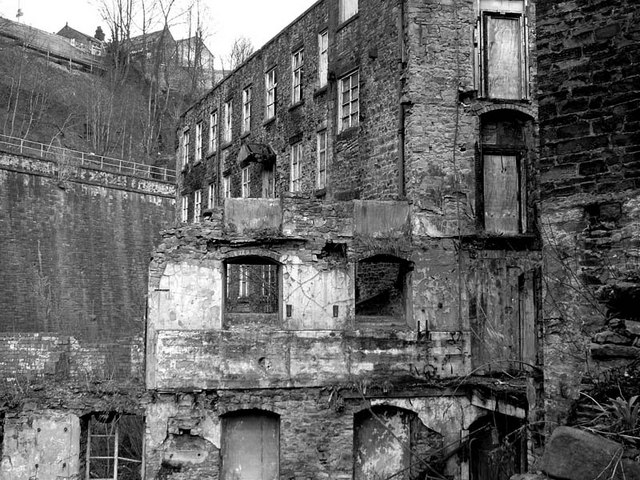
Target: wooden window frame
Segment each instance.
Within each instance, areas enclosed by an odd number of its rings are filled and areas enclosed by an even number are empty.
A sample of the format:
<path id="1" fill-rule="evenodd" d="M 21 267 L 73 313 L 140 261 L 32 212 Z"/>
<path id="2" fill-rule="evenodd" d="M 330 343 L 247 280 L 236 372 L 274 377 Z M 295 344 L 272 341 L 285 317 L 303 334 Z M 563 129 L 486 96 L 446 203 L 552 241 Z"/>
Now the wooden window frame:
<path id="1" fill-rule="evenodd" d="M 316 186 L 319 189 L 325 188 L 327 184 L 328 149 L 328 139 L 327 128 L 317 132 L 317 163 Z M 325 146 L 321 146 L 323 142 Z"/>
<path id="2" fill-rule="evenodd" d="M 275 117 L 276 109 L 277 83 L 277 72 L 275 67 L 268 70 L 265 74 L 265 121 L 270 120 Z"/>
<path id="3" fill-rule="evenodd" d="M 304 49 L 300 48 L 293 53 L 291 58 L 292 78 L 292 90 L 291 103 L 294 105 L 302 101 L 303 97 L 303 83 Z"/>
<path id="4" fill-rule="evenodd" d="M 338 97 L 338 131 L 341 132 L 350 128 L 355 127 L 359 124 L 359 117 L 360 111 L 359 107 L 360 91 L 360 84 L 359 70 L 357 69 L 340 78 L 339 82 Z"/>
<path id="5" fill-rule="evenodd" d="M 319 88 L 325 87 L 328 83 L 328 29 L 326 29 L 318 34 L 318 76 Z"/>
<path id="6" fill-rule="evenodd" d="M 252 91 L 252 87 L 250 86 L 243 90 L 242 95 L 242 133 L 250 132 L 251 128 L 251 109 Z"/>

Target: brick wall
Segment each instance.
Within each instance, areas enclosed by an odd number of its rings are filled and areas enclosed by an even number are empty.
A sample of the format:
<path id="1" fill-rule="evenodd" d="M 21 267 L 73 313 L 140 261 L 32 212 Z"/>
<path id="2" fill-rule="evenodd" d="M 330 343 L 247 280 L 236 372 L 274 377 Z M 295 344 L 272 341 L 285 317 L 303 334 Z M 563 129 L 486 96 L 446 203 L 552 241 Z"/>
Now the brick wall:
<path id="1" fill-rule="evenodd" d="M 581 385 L 602 377 L 603 372 L 640 356 L 640 348 L 634 347 L 633 322 L 637 322 L 637 308 L 628 308 L 640 294 L 638 250 L 640 203 L 640 28 L 640 4 L 630 0 L 577 2 L 544 0 L 539 2 L 538 39 L 540 80 L 541 180 L 541 226 L 545 243 L 545 299 L 544 303 L 547 415 L 551 422 L 564 422 L 573 402 L 578 398 Z"/>
<path id="2" fill-rule="evenodd" d="M 147 263 L 162 228 L 172 221 L 174 200 L 171 196 L 161 193 L 164 185 L 151 181 L 131 183 L 133 177 L 89 171 L 76 175 L 62 175 L 55 163 L 7 155 L 2 155 L 3 167 L 0 171 L 0 268 L 0 285 L 4 293 L 0 299 L 0 331 L 5 335 L 7 351 L 0 368 L 0 377 L 52 375 L 75 376 L 82 372 L 109 372 L 128 377 L 137 369 L 139 378 L 141 364 L 135 357 L 143 335 L 146 303 Z"/>

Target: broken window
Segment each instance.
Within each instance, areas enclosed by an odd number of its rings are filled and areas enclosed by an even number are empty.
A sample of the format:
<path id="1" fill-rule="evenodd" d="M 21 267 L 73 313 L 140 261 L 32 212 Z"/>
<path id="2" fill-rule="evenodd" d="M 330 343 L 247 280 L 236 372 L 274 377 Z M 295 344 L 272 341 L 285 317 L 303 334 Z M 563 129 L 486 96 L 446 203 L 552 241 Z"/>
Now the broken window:
<path id="1" fill-rule="evenodd" d="M 444 465 L 443 456 L 443 436 L 427 428 L 414 412 L 395 407 L 385 406 L 375 406 L 354 415 L 354 480 L 386 479 L 411 480 L 430 478 L 443 478 L 442 474 Z"/>
<path id="2" fill-rule="evenodd" d="M 469 446 L 470 480 L 508 480 L 514 475 L 526 471 L 526 437 L 524 433 L 524 422 L 520 419 L 494 412 L 472 423 L 469 430 Z"/>
<path id="3" fill-rule="evenodd" d="M 279 287 L 278 274 L 278 264 L 271 260 L 256 256 L 247 256 L 232 259 L 227 261 L 225 270 L 226 276 L 226 299 L 225 304 L 227 313 L 249 313 L 276 314 L 278 310 Z"/>
<path id="4" fill-rule="evenodd" d="M 509 99 L 519 100 L 527 97 L 526 52 L 526 33 L 523 0 L 480 0 L 481 15 L 479 21 L 479 26 L 481 42 L 480 56 L 482 91 L 483 95 L 490 98 Z"/>
<path id="5" fill-rule="evenodd" d="M 386 324 L 393 323 L 404 324 L 408 290 L 407 285 L 410 268 L 409 262 L 392 256 L 384 255 L 377 255 L 358 262 L 356 268 L 356 304 L 355 311 L 357 321 L 378 323 L 382 321 Z"/>
<path id="6" fill-rule="evenodd" d="M 279 432 L 280 420 L 278 414 L 254 409 L 227 414 L 222 417 L 221 480 L 277 480 L 279 476 Z"/>
<path id="7" fill-rule="evenodd" d="M 144 429 L 143 417 L 135 415 L 125 415 L 113 413 L 95 413 L 88 417 L 84 426 L 83 442 L 85 450 L 83 469 L 84 473 L 83 478 L 95 480 L 140 480 L 142 467 L 142 441 Z"/>
<path id="8" fill-rule="evenodd" d="M 498 114 L 483 116 L 481 130 L 481 146 L 479 174 L 481 178 L 480 210 L 485 231 L 500 234 L 516 234 L 528 232 L 527 207 L 527 193 L 528 187 L 525 143 L 523 121 L 513 116 L 503 118 Z"/>

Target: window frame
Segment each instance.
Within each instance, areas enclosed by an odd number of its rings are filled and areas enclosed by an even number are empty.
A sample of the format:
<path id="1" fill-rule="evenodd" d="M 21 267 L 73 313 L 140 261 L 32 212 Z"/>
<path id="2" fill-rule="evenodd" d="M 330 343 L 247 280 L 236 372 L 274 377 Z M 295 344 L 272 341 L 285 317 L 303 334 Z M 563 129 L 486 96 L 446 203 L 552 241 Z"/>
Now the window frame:
<path id="1" fill-rule="evenodd" d="M 185 223 L 188 222 L 189 199 L 189 195 L 182 195 L 181 200 L 181 222 Z"/>
<path id="2" fill-rule="evenodd" d="M 358 0 L 339 0 L 339 25 L 345 22 L 353 17 L 358 14 L 359 9 Z"/>
<path id="3" fill-rule="evenodd" d="M 233 100 L 229 99 L 224 103 L 223 140 L 226 143 L 224 144 L 232 142 L 233 138 L 232 130 L 233 124 Z"/>
<path id="4" fill-rule="evenodd" d="M 214 208 L 215 206 L 215 184 L 211 182 L 208 186 L 208 191 L 207 200 L 208 200 L 207 204 L 209 209 Z"/>
<path id="5" fill-rule="evenodd" d="M 209 121 L 209 152 L 211 153 L 216 151 L 218 147 L 218 141 L 217 137 L 218 133 L 218 114 L 217 110 L 210 112 Z"/>
<path id="6" fill-rule="evenodd" d="M 190 129 L 186 128 L 182 134 L 182 141 L 180 159 L 181 157 L 181 170 L 184 170 L 187 166 L 189 162 L 190 135 Z"/>
<path id="7" fill-rule="evenodd" d="M 326 188 L 327 182 L 328 149 L 328 138 L 327 129 L 326 128 L 317 132 L 317 150 L 316 157 L 317 161 L 316 166 L 316 187 L 319 189 Z M 324 147 L 322 147 L 322 143 L 324 143 Z"/>
<path id="8" fill-rule="evenodd" d="M 291 100 L 292 105 L 300 103 L 303 99 L 303 78 L 304 56 L 304 48 L 301 48 L 292 53 L 291 60 L 292 81 Z"/>
<path id="9" fill-rule="evenodd" d="M 526 14 L 526 0 L 504 2 L 506 0 L 479 0 L 479 11 L 476 29 L 478 33 L 478 50 L 476 57 L 479 95 L 483 98 L 520 101 L 530 99 L 528 79 L 528 24 Z M 490 18 L 501 19 L 509 19 L 518 20 L 519 32 L 518 38 L 519 44 L 518 74 L 519 78 L 517 82 L 518 94 L 513 96 L 501 96 L 490 91 L 491 86 L 489 81 L 491 74 L 490 66 L 488 32 L 488 22 Z"/>
<path id="10" fill-rule="evenodd" d="M 136 464 L 143 465 L 144 461 L 143 455 L 138 459 L 123 457 L 120 453 L 120 420 L 123 416 L 117 416 L 109 421 L 105 421 L 104 424 L 109 426 L 113 433 L 105 434 L 92 432 L 92 427 L 94 422 L 104 423 L 95 418 L 101 414 L 92 414 L 86 424 L 87 428 L 86 434 L 85 467 L 84 479 L 89 480 L 118 480 L 118 469 L 120 460 Z M 91 476 L 92 470 L 91 471 L 92 460 L 111 460 L 113 463 L 113 476 L 109 477 L 95 477 Z M 108 439 L 113 454 L 109 456 L 92 456 L 92 438 Z"/>
<path id="11" fill-rule="evenodd" d="M 202 121 L 196 122 L 195 141 L 195 155 L 194 162 L 195 164 L 199 163 L 202 159 L 202 139 L 203 141 L 202 132 Z"/>
<path id="12" fill-rule="evenodd" d="M 328 83 L 328 29 L 325 29 L 318 34 L 318 74 L 319 88 L 325 87 Z"/>
<path id="13" fill-rule="evenodd" d="M 250 182 L 251 178 L 249 166 L 244 166 L 241 171 L 241 198 L 250 198 Z"/>
<path id="14" fill-rule="evenodd" d="M 203 190 L 199 189 L 194 191 L 194 206 L 193 219 L 194 223 L 198 223 L 200 222 L 200 218 L 202 211 L 202 191 Z"/>
<path id="15" fill-rule="evenodd" d="M 302 184 L 301 172 L 302 152 L 302 142 L 298 142 L 291 145 L 290 152 L 290 171 L 289 192 L 300 192 Z"/>
<path id="16" fill-rule="evenodd" d="M 248 133 L 251 129 L 251 110 L 252 92 L 252 88 L 253 87 L 249 86 L 242 91 L 242 133 Z"/>
<path id="17" fill-rule="evenodd" d="M 360 92 L 360 84 L 359 69 L 356 69 L 340 78 L 338 84 L 338 132 L 342 132 L 348 129 L 359 126 L 359 120 L 360 110 L 359 106 Z M 345 94 L 349 93 L 348 99 L 345 103 Z M 345 107 L 348 106 L 348 112 L 345 116 Z M 345 91 L 345 85 L 348 81 L 348 87 Z M 354 91 L 356 94 L 354 100 Z M 354 104 L 356 108 L 353 108 Z"/>
<path id="18" fill-rule="evenodd" d="M 232 198 L 231 183 L 231 176 L 229 175 L 224 175 L 222 180 L 223 186 L 223 192 L 224 198 Z"/>
<path id="19" fill-rule="evenodd" d="M 265 122 L 275 118 L 276 109 L 277 89 L 277 74 L 276 67 L 273 67 L 265 73 Z"/>

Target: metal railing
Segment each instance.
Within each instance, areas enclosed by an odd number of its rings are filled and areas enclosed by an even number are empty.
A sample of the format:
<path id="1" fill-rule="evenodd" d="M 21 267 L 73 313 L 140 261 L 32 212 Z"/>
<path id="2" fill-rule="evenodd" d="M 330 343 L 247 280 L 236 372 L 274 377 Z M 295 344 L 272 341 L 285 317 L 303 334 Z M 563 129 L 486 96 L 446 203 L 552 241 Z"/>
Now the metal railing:
<path id="1" fill-rule="evenodd" d="M 67 165 L 91 168 L 133 176 L 167 182 L 175 183 L 177 177 L 173 168 L 153 166 L 105 156 L 73 150 L 0 134 L 0 149 L 7 152 L 36 157 Z"/>

